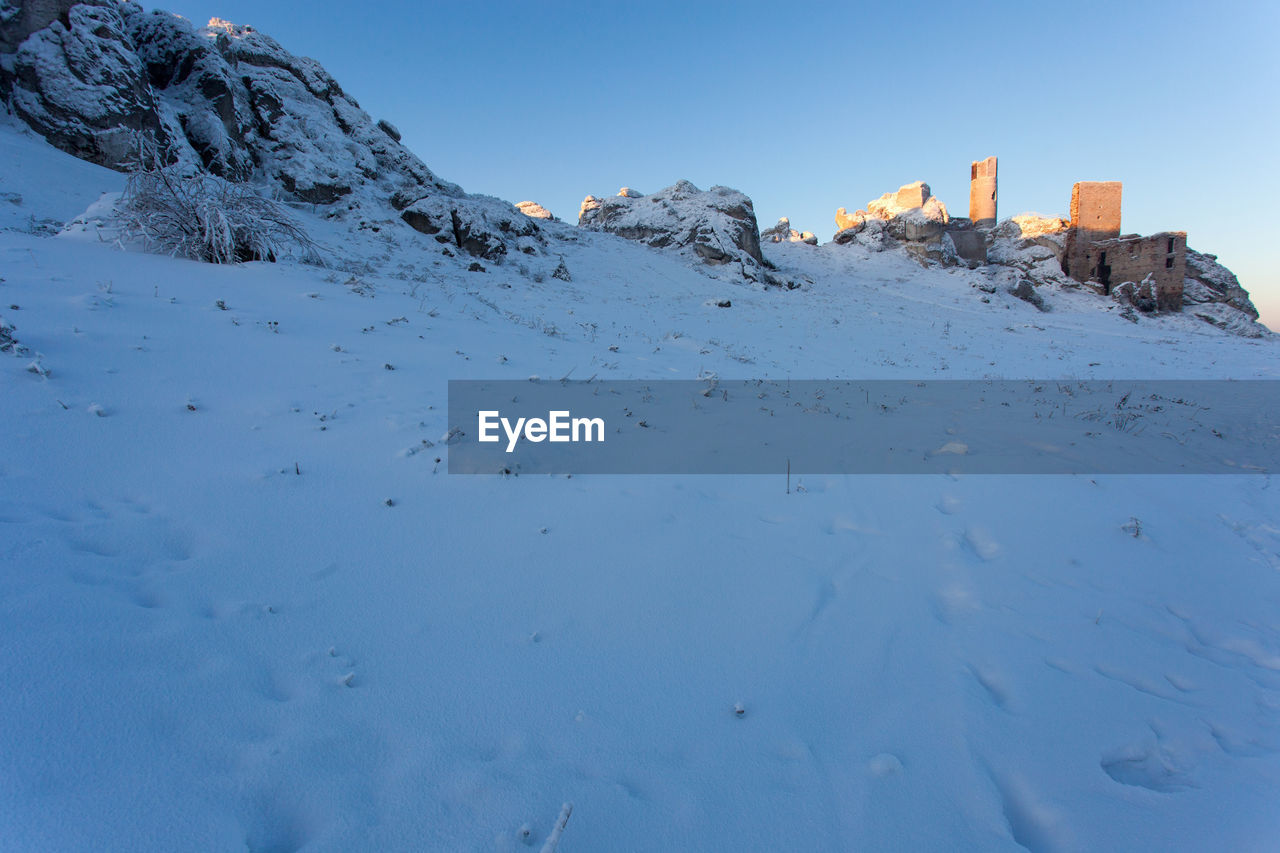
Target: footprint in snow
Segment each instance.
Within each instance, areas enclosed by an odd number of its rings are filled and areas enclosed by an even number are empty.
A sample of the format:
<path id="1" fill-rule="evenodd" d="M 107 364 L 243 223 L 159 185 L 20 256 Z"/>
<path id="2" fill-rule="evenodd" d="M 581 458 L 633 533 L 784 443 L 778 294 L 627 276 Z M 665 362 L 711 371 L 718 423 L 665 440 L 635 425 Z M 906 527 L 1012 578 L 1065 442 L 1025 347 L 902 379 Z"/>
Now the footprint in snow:
<path id="1" fill-rule="evenodd" d="M 1002 553 L 1002 546 L 984 530 L 976 527 L 967 529 L 963 536 L 963 543 L 972 553 L 982 560 L 987 561 L 993 560 Z"/>

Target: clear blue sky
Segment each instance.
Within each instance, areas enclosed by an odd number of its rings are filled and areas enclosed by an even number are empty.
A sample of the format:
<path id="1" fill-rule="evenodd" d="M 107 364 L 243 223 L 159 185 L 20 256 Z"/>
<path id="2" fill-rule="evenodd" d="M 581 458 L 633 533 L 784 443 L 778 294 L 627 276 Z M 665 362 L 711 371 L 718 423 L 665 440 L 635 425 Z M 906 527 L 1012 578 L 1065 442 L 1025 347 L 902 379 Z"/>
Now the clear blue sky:
<path id="1" fill-rule="evenodd" d="M 247 0 L 174 0 L 146 5 L 179 13 L 200 25 L 214 15 L 268 32 L 292 52 L 317 58 L 370 114 L 398 125 L 408 146 L 439 174 L 467 188 L 516 201 L 533 198 L 571 222 L 585 194 L 612 194 L 624 184 L 648 193 L 685 177 L 702 187 L 723 183 L 751 195 L 762 227 L 787 214 L 794 226 L 830 239 L 836 207 L 854 209 L 903 183 L 923 178 L 957 215 L 967 215 L 969 162 L 993 153 L 1000 157 L 1000 213 L 1066 214 L 1074 180 L 1123 180 L 1125 232 L 1186 230 L 1191 247 L 1216 254 L 1239 275 L 1272 326 L 1280 330 L 1280 273 L 1275 262 L 1280 138 L 1280 3 L 1268 2 L 873 3 L 457 2 L 251 2 Z"/>

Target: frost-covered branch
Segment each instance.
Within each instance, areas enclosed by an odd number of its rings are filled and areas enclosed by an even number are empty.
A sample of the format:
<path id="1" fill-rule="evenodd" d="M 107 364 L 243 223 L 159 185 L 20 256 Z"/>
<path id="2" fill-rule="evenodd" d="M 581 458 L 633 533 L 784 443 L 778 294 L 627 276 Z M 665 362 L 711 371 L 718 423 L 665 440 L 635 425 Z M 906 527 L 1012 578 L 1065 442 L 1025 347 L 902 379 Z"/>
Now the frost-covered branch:
<path id="1" fill-rule="evenodd" d="M 561 811 L 550 834 L 548 836 L 542 848 L 541 853 L 555 853 L 568 820 L 572 812 L 573 806 L 571 802 L 566 802 L 562 807 Z"/>

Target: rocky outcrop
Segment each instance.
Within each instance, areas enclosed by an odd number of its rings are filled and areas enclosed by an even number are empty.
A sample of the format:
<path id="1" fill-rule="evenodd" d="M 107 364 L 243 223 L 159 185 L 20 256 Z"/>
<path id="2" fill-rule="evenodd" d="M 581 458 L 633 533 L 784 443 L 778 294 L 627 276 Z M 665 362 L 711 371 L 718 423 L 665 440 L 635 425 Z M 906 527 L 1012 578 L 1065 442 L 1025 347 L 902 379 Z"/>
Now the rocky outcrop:
<path id="1" fill-rule="evenodd" d="M 867 204 L 866 209 L 849 214 L 845 208 L 838 209 L 835 217 L 838 230 L 833 240 L 840 244 L 857 243 L 873 250 L 884 249 L 886 239 L 921 245 L 908 251 L 922 259 L 941 259 L 943 252 L 941 238 L 944 230 L 951 220 L 944 203 L 932 195 L 928 185 L 922 180 L 903 186 L 894 192 L 887 193 Z M 868 228 L 870 222 L 881 222 L 885 226 Z"/>
<path id="2" fill-rule="evenodd" d="M 860 229 L 865 224 L 868 215 L 866 210 L 860 209 L 853 214 L 849 214 L 845 208 L 841 207 L 836 211 L 835 218 L 838 232 Z"/>
<path id="3" fill-rule="evenodd" d="M 334 205 L 340 217 L 367 207 L 369 217 L 384 218 L 390 206 L 420 232 L 446 235 L 443 241 L 476 256 L 496 261 L 513 250 L 535 254 L 542 244 L 536 224 L 507 203 L 470 195 L 438 177 L 400 143 L 400 131 L 386 121 L 374 121 L 315 60 L 291 54 L 264 33 L 215 18 L 203 29 L 174 14 L 145 10 L 129 0 L 26 0 L 16 7 L 11 0 L 0 0 L 0 78 L 19 116 L 53 144 L 80 158 L 121 170 L 137 164 L 144 148 L 185 173 L 207 173 L 230 180 L 263 182 L 286 198 L 317 205 Z"/>
<path id="4" fill-rule="evenodd" d="M 388 198 L 395 190 L 463 195 L 457 187 L 442 181 L 397 142 L 398 132 L 388 123 L 375 123 L 316 61 L 292 55 L 271 38 L 252 29 L 216 19 L 200 30 L 179 16 L 116 0 L 88 0 L 73 5 L 49 2 L 23 3 L 19 14 L 8 19 L 0 45 L 24 37 L 4 63 L 11 67 L 11 95 L 16 113 L 53 144 L 81 158 L 115 168 L 125 168 L 137 154 L 139 133 L 156 140 L 167 158 L 235 181 L 262 176 L 299 201 L 327 205 L 352 193 L 357 186 L 378 185 Z"/>
<path id="5" fill-rule="evenodd" d="M 536 223 L 513 205 L 498 199 L 474 196 L 463 199 L 433 194 L 412 202 L 401 212 L 402 219 L 417 231 L 430 236 L 443 245 L 456 247 L 469 255 L 498 262 L 513 248 L 526 254 L 536 254 L 545 241 Z"/>
<path id="6" fill-rule="evenodd" d="M 134 49 L 120 5 L 104 0 L 95 3 L 62 4 L 40 3 L 30 10 L 23 3 L 17 17 L 20 23 L 7 28 L 13 39 L 57 10 L 57 16 L 43 27 L 31 32 L 4 61 L 7 91 L 16 114 L 56 146 L 80 158 L 120 169 L 137 153 L 139 134 L 157 134 L 161 125 L 144 66 Z"/>
<path id="7" fill-rule="evenodd" d="M 1217 262 L 1217 256 L 1198 252 L 1189 248 L 1186 251 L 1186 272 L 1183 296 L 1184 305 L 1191 306 L 1213 303 L 1224 303 L 1256 320 L 1259 315 L 1247 292 L 1240 284 L 1235 274 Z"/>
<path id="8" fill-rule="evenodd" d="M 645 197 L 626 188 L 618 196 L 604 197 L 587 196 L 580 209 L 579 224 L 583 228 L 611 233 L 658 248 L 678 252 L 696 261 L 719 276 L 786 286 L 785 280 L 771 272 L 761 252 L 758 226 L 751 200 L 741 192 L 718 185 L 705 192 L 688 181 L 683 180 L 659 192 Z"/>
<path id="9" fill-rule="evenodd" d="M 802 232 L 792 229 L 788 217 L 781 217 L 776 225 L 759 233 L 761 242 L 781 243 L 786 242 L 798 242 L 813 245 L 817 244 L 817 237 L 811 232 Z"/>
<path id="10" fill-rule="evenodd" d="M 522 213 L 530 218 L 548 220 L 555 220 L 555 216 L 551 212 L 535 201 L 526 201 L 517 202 L 515 206 Z"/>

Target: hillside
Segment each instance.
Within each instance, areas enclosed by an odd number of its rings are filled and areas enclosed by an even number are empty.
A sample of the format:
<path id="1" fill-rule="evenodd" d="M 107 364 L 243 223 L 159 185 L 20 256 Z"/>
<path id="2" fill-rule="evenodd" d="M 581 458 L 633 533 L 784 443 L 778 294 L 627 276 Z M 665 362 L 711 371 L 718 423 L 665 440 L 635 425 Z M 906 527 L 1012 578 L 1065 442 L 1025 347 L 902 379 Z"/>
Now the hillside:
<path id="1" fill-rule="evenodd" d="M 719 255 L 696 248 L 731 232 L 702 208 L 687 245 L 662 247 L 562 222 L 533 219 L 439 178 L 390 137 L 361 173 L 375 121 L 353 117 L 337 200 L 302 199 L 302 159 L 266 156 L 261 125 L 222 162 L 259 163 L 241 176 L 278 195 L 322 251 L 320 259 L 211 265 L 143 252 L 109 221 L 127 176 L 57 150 L 16 116 L 0 118 L 0 316 L 13 343 L 0 357 L 0 645 L 0 805 L 7 845 L 20 850 L 539 850 L 564 802 L 574 803 L 559 850 L 930 849 L 1267 849 L 1280 834 L 1280 499 L 1269 476 L 805 476 L 789 484 L 776 477 L 447 475 L 447 380 L 550 378 L 1280 378 L 1277 339 L 1222 301 L 1247 338 L 1184 311 L 1128 317 L 1119 302 L 1051 282 L 1035 285 L 1046 312 L 1011 292 L 1000 272 L 926 262 L 893 246 L 783 241 Z M 176 95 L 148 82 L 179 128 Z M 330 126 L 309 155 L 312 166 L 338 138 Z M 281 105 L 315 103 L 294 91 Z"/>

